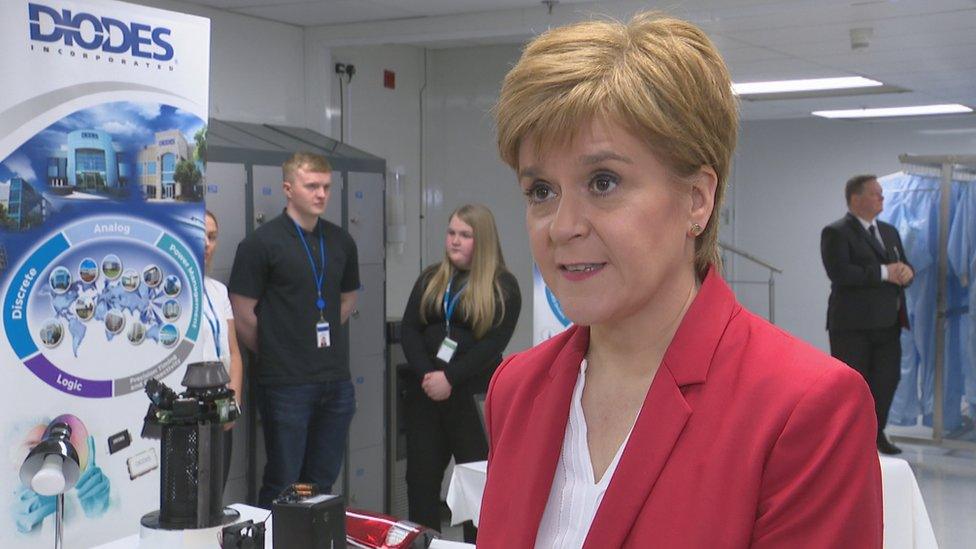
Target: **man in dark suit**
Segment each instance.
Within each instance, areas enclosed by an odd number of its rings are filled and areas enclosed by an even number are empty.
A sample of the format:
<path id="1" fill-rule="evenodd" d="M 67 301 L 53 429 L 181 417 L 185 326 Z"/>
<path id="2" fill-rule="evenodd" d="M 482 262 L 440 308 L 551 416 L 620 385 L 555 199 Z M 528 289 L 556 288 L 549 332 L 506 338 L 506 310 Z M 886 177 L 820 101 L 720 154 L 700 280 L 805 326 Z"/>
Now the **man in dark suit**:
<path id="1" fill-rule="evenodd" d="M 882 189 L 874 175 L 858 175 L 848 180 L 845 190 L 849 213 L 823 229 L 821 236 L 821 254 L 831 285 L 827 316 L 831 354 L 864 375 L 874 398 L 878 423 L 877 444 L 879 451 L 886 454 L 896 454 L 902 451 L 887 439 L 884 433 L 890 406 L 900 378 L 900 330 L 908 327 L 904 287 L 911 283 L 914 273 L 907 261 L 900 237 L 895 227 L 875 219 L 884 207 Z"/>

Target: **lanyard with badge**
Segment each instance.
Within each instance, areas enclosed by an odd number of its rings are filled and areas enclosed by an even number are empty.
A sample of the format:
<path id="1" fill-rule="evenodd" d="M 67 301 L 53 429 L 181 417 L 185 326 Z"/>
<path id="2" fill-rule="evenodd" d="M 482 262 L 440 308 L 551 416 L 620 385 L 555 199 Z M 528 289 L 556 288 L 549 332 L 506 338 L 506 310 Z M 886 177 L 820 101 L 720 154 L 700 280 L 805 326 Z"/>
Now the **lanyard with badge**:
<path id="1" fill-rule="evenodd" d="M 210 326 L 212 335 L 213 335 L 217 359 L 221 361 L 221 330 L 220 321 L 216 313 L 215 308 L 205 286 L 204 287 L 204 293 L 210 313 L 208 316 L 205 311 L 204 316 Z"/>
<path id="2" fill-rule="evenodd" d="M 330 326 L 325 317 L 326 302 L 322 293 L 322 288 L 325 275 L 326 265 L 326 254 L 324 238 L 321 228 L 318 228 L 319 240 L 319 248 L 321 259 L 321 271 L 319 271 L 313 258 L 311 250 L 305 238 L 304 233 L 298 223 L 293 220 L 299 237 L 307 254 L 308 259 L 311 266 L 313 277 L 316 283 L 316 289 L 317 295 L 316 306 L 320 312 L 319 320 L 316 324 L 316 343 L 318 348 L 326 348 L 331 346 L 331 339 Z"/>
<path id="3" fill-rule="evenodd" d="M 449 363 L 453 357 L 457 349 L 458 343 L 451 338 L 450 326 L 451 318 L 463 292 L 466 287 L 466 282 L 452 297 L 452 287 L 454 280 L 453 276 L 446 287 L 443 303 L 445 316 L 446 334 L 444 339 L 441 344 L 436 357 L 446 363 Z"/>

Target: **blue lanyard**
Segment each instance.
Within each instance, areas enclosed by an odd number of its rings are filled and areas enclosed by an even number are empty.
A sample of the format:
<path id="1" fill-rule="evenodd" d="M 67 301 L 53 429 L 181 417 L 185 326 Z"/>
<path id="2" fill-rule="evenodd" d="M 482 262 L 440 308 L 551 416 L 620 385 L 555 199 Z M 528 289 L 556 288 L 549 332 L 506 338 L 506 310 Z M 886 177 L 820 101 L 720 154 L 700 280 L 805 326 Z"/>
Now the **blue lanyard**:
<path id="1" fill-rule="evenodd" d="M 220 341 L 221 333 L 220 322 L 217 316 L 215 309 L 208 292 L 206 291 L 206 287 L 204 287 L 204 292 L 211 315 L 204 315 L 211 328 L 213 336 L 218 360 L 221 358 L 221 345 Z"/>
<path id="2" fill-rule="evenodd" d="M 305 250 L 312 269 L 312 273 L 316 283 L 317 298 L 316 305 L 320 313 L 320 319 L 324 319 L 324 311 L 326 306 L 326 302 L 322 293 L 322 287 L 325 275 L 326 265 L 326 253 L 323 233 L 320 227 L 318 231 L 319 235 L 320 251 L 322 270 L 318 271 L 309 246 L 304 236 L 304 233 L 298 223 L 293 220 L 296 230 Z"/>
<path id="3" fill-rule="evenodd" d="M 454 281 L 454 277 L 452 277 L 445 291 L 444 298 L 444 306 L 446 329 L 447 336 L 450 337 L 450 321 L 461 295 L 466 287 L 467 281 L 452 298 L 451 289 Z"/>

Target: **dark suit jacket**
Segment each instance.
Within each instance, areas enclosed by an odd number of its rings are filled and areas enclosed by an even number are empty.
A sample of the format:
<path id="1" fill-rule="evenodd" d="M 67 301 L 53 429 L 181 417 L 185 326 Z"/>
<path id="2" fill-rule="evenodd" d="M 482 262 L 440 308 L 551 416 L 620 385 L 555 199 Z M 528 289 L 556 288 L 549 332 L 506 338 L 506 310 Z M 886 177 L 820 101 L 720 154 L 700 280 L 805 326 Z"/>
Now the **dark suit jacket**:
<path id="1" fill-rule="evenodd" d="M 664 356 L 588 534 L 584 548 L 840 548 L 881 549 L 883 529 L 880 467 L 875 445 L 877 425 L 871 395 L 862 377 L 854 370 L 743 309 L 713 268 L 686 314 Z M 486 415 L 490 440 L 487 480 L 480 514 L 478 548 L 532 548 L 548 498 L 563 441 L 580 364 L 588 349 L 589 328 L 574 327 L 540 345 L 506 359 L 493 377 L 488 395 Z"/>
<path id="2" fill-rule="evenodd" d="M 881 280 L 880 265 L 899 261 L 908 263 L 900 237 L 895 227 L 879 220 L 877 225 L 885 244 L 886 250 L 864 228 L 853 214 L 849 214 L 825 227 L 821 235 L 821 255 L 831 286 L 827 315 L 827 330 L 840 330 L 886 328 L 899 324 L 903 327 L 908 327 L 904 292 L 902 286 Z"/>

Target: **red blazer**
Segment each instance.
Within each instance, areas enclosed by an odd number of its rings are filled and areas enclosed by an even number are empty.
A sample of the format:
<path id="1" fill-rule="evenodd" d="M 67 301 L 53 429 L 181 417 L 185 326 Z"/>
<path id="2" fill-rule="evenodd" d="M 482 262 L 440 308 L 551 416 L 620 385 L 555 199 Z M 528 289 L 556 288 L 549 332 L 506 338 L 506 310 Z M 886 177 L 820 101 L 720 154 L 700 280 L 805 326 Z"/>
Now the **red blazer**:
<path id="1" fill-rule="evenodd" d="M 744 309 L 713 269 L 708 275 L 667 350 L 585 542 L 585 548 L 882 548 L 883 516 L 880 468 L 876 447 L 876 419 L 871 395 L 863 379 L 852 369 Z M 533 548 L 561 449 L 578 370 L 588 347 L 589 329 L 576 326 L 542 344 L 507 359 L 496 371 L 488 392 L 486 417 L 490 443 L 487 480 L 480 516 L 478 548 Z"/>

